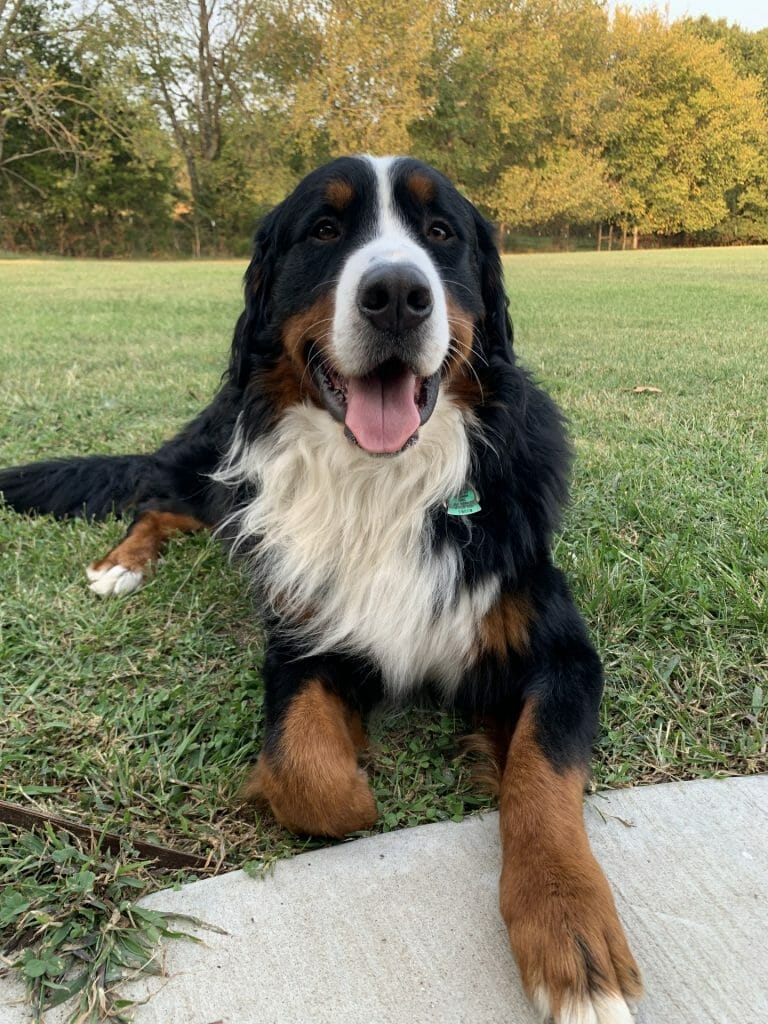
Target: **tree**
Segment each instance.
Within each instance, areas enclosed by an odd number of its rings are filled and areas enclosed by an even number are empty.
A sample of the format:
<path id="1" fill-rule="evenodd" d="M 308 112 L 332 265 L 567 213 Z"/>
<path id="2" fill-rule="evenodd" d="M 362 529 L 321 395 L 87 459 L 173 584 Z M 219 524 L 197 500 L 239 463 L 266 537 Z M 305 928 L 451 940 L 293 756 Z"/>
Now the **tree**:
<path id="1" fill-rule="evenodd" d="M 738 75 L 743 78 L 753 77 L 760 80 L 762 99 L 768 109 L 768 27 L 755 32 L 745 30 L 736 24 L 729 24 L 726 19 L 713 20 L 707 16 L 702 16 L 697 19 L 686 18 L 680 23 L 683 29 L 693 35 L 711 42 L 719 43 L 733 65 Z"/>
<path id="2" fill-rule="evenodd" d="M 596 124 L 606 83 L 607 16 L 598 0 L 520 0 L 486 3 L 468 0 L 460 4 L 445 6 L 433 63 L 437 96 L 434 116 L 416 123 L 413 135 L 420 149 L 443 168 L 496 218 L 519 225 L 583 223 L 599 218 L 606 210 L 605 170 L 596 147 Z"/>
<path id="3" fill-rule="evenodd" d="M 182 160 L 190 201 L 190 218 L 195 256 L 201 254 L 204 239 L 214 236 L 221 199 L 215 166 L 222 152 L 224 126 L 232 111 L 245 103 L 243 50 L 257 10 L 256 0 L 192 0 L 182 5 L 173 0 L 109 0 L 109 14 L 102 46 L 112 52 L 114 62 L 132 73 L 136 84 L 150 100 L 169 127 Z"/>
<path id="4" fill-rule="evenodd" d="M 149 110 L 108 75 L 85 44 L 87 19 L 81 14 L 76 18 L 64 9 L 29 0 L 1 0 L 3 19 L 0 37 L 0 203 L 3 211 L 2 242 L 9 248 L 17 244 L 69 253 L 90 251 L 94 235 L 98 254 L 126 250 L 140 235 L 169 223 L 167 198 L 171 174 L 168 151 Z"/>
<path id="5" fill-rule="evenodd" d="M 583 225 L 598 222 L 614 215 L 617 198 L 609 178 L 607 165 L 598 152 L 588 152 L 566 145 L 540 152 L 540 163 L 536 166 L 514 165 L 502 171 L 494 189 L 488 195 L 488 201 L 505 221 L 519 227 L 549 228 L 562 236 L 567 234 L 570 225 Z"/>
<path id="6" fill-rule="evenodd" d="M 441 6 L 425 0 L 390 0 L 385 5 L 376 0 L 278 0 L 265 9 L 253 52 L 261 75 L 263 101 L 286 116 L 295 145 L 308 163 L 345 153 L 393 154 L 407 152 L 410 145 L 409 125 L 431 107 L 422 87 L 422 76 L 432 54 L 436 18 Z"/>
<path id="7" fill-rule="evenodd" d="M 768 241 L 768 131 L 759 142 L 760 157 L 754 166 L 752 175 L 728 191 L 726 199 L 730 216 L 716 227 L 711 237 L 715 241 Z M 698 37 L 720 44 L 740 78 L 759 80 L 761 100 L 765 117 L 768 121 L 768 28 L 755 32 L 746 31 L 737 25 L 730 25 L 723 19 L 715 21 L 705 16 L 696 20 L 688 19 L 682 23 L 685 30 Z"/>
<path id="8" fill-rule="evenodd" d="M 74 72 L 71 57 L 66 48 L 66 36 L 46 20 L 46 5 L 32 0 L 0 0 L 0 174 L 7 190 L 19 185 L 40 195 L 44 194 L 36 178 L 50 157 L 59 157 L 76 162 L 90 153 L 88 143 L 79 132 L 78 113 L 88 110 L 91 98 L 87 89 Z"/>
<path id="9" fill-rule="evenodd" d="M 694 235 L 700 239 L 768 239 L 768 30 L 755 34 L 707 17 L 667 26 L 658 15 L 618 10 L 611 19 L 603 0 L 392 0 L 183 0 L 0 0 L 0 243 L 104 254 L 167 247 L 180 240 L 195 253 L 245 251 L 253 222 L 312 166 L 342 152 L 413 153 L 443 169 L 487 214 L 507 225 L 561 233 L 605 219 L 635 233 Z"/>
<path id="10" fill-rule="evenodd" d="M 751 179 L 760 161 L 760 143 L 767 129 L 756 80 L 738 77 L 719 44 L 694 37 L 679 24 L 667 26 L 656 12 L 633 14 L 619 7 L 615 14 L 611 34 L 612 83 L 602 124 L 604 153 L 621 200 L 618 220 L 637 231 L 665 235 L 708 230 L 728 216 L 727 194 Z"/>

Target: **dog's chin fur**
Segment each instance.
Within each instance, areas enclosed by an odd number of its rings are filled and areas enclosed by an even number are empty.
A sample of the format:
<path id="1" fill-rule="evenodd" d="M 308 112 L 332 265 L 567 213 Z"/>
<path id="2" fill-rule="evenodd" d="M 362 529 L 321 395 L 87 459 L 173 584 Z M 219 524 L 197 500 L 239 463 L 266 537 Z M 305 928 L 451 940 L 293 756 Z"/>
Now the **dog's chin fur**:
<path id="1" fill-rule="evenodd" d="M 255 497 L 230 517 L 227 529 L 235 534 L 235 548 L 246 548 L 257 584 L 266 602 L 312 653 L 342 650 L 374 659 L 391 694 L 399 694 L 429 679 L 451 692 L 466 669 L 477 634 L 478 623 L 498 595 L 499 581 L 493 574 L 470 590 L 461 584 L 461 563 L 454 547 L 435 550 L 431 515 L 467 485 L 471 455 L 467 433 L 472 418 L 441 394 L 432 417 L 422 429 L 417 443 L 393 458 L 374 458 L 344 438 L 342 428 L 324 411 L 306 404 L 290 408 L 272 433 L 248 445 L 238 438 L 218 479 L 229 484 L 246 484 L 255 490 Z"/>

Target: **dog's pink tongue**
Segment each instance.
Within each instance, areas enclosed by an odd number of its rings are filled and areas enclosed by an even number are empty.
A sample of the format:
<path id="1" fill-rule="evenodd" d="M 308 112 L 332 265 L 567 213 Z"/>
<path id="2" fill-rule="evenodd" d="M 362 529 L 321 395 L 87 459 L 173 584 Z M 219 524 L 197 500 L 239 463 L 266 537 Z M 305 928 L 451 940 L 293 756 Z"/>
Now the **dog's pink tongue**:
<path id="1" fill-rule="evenodd" d="M 400 451 L 420 426 L 420 417 L 416 402 L 416 376 L 410 371 L 404 370 L 395 374 L 376 374 L 360 378 L 351 377 L 347 379 L 347 409 L 345 423 L 361 447 L 372 453 L 392 453 Z"/>

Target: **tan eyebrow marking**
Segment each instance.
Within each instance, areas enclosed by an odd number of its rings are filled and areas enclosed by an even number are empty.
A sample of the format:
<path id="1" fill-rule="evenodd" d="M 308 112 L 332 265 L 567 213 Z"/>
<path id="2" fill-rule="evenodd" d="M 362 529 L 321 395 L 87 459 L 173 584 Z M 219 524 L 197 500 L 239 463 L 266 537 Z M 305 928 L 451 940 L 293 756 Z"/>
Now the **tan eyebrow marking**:
<path id="1" fill-rule="evenodd" d="M 337 211 L 342 212 L 352 201 L 355 195 L 353 187 L 346 181 L 339 179 L 334 179 L 329 182 L 326 188 L 326 197 L 328 201 Z"/>
<path id="2" fill-rule="evenodd" d="M 426 174 L 416 171 L 411 174 L 406 181 L 406 186 L 413 196 L 420 202 L 426 204 L 434 197 L 435 188 L 434 183 Z"/>

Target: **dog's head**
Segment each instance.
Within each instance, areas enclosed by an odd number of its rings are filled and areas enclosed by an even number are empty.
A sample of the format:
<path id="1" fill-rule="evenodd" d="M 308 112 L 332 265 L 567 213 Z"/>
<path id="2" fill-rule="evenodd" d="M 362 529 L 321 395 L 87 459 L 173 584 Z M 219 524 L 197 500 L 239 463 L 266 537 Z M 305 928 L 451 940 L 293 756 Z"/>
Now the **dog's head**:
<path id="1" fill-rule="evenodd" d="M 510 359 L 511 334 L 500 261 L 490 226 L 441 173 L 411 158 L 341 158 L 311 173 L 262 223 L 256 235 L 254 255 L 246 275 L 246 309 L 235 336 L 230 376 L 242 388 L 253 378 L 269 397 L 276 412 L 296 402 L 312 401 L 341 424 L 348 439 L 373 454 L 395 454 L 417 442 L 419 429 L 431 416 L 441 387 L 467 399 L 476 375 L 475 361 L 485 364 L 494 350 Z"/>

